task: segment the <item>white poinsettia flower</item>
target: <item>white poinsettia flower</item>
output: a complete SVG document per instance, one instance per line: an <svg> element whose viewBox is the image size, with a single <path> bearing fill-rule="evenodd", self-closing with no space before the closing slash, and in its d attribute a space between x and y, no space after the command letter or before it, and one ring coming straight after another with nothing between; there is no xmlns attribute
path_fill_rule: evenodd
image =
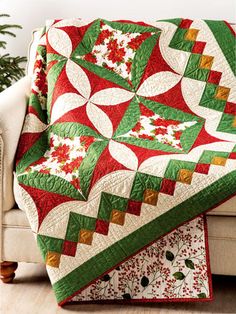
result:
<svg viewBox="0 0 236 314"><path fill-rule="evenodd" d="M138 166L138 159L134 152L129 148L125 145L121 143L111 140L110 140L108 148L111 155L114 159L127 168L133 170L137 170Z"/></svg>
<svg viewBox="0 0 236 314"><path fill-rule="evenodd" d="M163 93L167 91L173 87L181 80L182 76L178 74L173 73L173 72L166 71L162 71L154 74L148 77L141 85L138 89L137 94L138 95L146 97L150 97L158 95Z"/></svg>

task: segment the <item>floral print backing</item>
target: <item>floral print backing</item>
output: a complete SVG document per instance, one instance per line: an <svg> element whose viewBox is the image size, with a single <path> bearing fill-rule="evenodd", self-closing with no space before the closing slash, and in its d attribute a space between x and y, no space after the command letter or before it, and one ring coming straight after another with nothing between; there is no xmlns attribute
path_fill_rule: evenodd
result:
<svg viewBox="0 0 236 314"><path fill-rule="evenodd" d="M211 285L207 269L208 263L208 253L205 249L206 241L206 221L202 214L195 219L186 223L170 233L158 240L99 279L73 298L71 301L116 300L131 300L135 301L152 299L152 300L165 301L169 299L179 301L200 300L209 300L212 298Z"/></svg>

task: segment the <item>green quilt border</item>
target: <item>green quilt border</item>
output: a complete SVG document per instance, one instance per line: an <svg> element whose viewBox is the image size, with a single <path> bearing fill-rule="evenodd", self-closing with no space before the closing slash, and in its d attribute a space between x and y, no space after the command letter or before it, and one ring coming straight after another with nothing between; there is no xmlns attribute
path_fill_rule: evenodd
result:
<svg viewBox="0 0 236 314"><path fill-rule="evenodd" d="M223 53L234 75L236 75L236 60L235 55L236 43L236 39L230 29L227 25L225 21L204 20L210 29L213 34Z"/></svg>
<svg viewBox="0 0 236 314"><path fill-rule="evenodd" d="M221 202L226 200L231 196L236 193L236 170L234 170L183 202L170 210L137 230L126 237L115 243L89 260L55 283L52 286L59 304L77 292L78 292L97 278L130 256L136 253L147 245L166 234L185 222L190 220L199 215L212 208ZM112 260L107 258L107 256L112 256Z"/></svg>

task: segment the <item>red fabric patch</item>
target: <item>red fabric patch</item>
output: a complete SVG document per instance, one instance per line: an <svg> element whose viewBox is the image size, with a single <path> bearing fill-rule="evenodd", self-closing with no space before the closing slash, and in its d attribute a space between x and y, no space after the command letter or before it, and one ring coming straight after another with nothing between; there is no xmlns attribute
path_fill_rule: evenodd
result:
<svg viewBox="0 0 236 314"><path fill-rule="evenodd" d="M204 50L206 43L207 42L196 41L194 44L193 48L192 49L192 53L195 53L202 54Z"/></svg>
<svg viewBox="0 0 236 314"><path fill-rule="evenodd" d="M109 222L102 220L98 219L96 222L95 232L105 235L107 235L109 230Z"/></svg>
<svg viewBox="0 0 236 314"><path fill-rule="evenodd" d="M23 156L36 142L41 136L42 133L22 133L18 145L16 156L16 164L18 163Z"/></svg>
<svg viewBox="0 0 236 314"><path fill-rule="evenodd" d="M208 174L210 166L210 164L197 164L195 169L195 173L196 172L204 174Z"/></svg>
<svg viewBox="0 0 236 314"><path fill-rule="evenodd" d="M228 158L232 159L236 159L236 152L232 152L230 153Z"/></svg>
<svg viewBox="0 0 236 314"><path fill-rule="evenodd" d="M222 74L221 72L211 70L209 74L208 81L210 83L212 83L218 85L220 81Z"/></svg>
<svg viewBox="0 0 236 314"><path fill-rule="evenodd" d="M227 101L224 112L228 114L235 115L236 115L236 103L228 102Z"/></svg>
<svg viewBox="0 0 236 314"><path fill-rule="evenodd" d="M73 258L76 254L77 247L77 243L75 242L70 241L66 240L65 240L63 244L63 247L62 254L70 256L73 256Z"/></svg>
<svg viewBox="0 0 236 314"><path fill-rule="evenodd" d="M127 213L134 214L132 215L140 216L142 202L135 201L131 200L129 200L128 204Z"/></svg>
<svg viewBox="0 0 236 314"><path fill-rule="evenodd" d="M176 181L171 180L169 179L163 178L161 186L160 192L163 193L170 195L173 195L175 190Z"/></svg>
<svg viewBox="0 0 236 314"><path fill-rule="evenodd" d="M188 29L191 25L193 21L194 20L187 19L183 19L180 24L179 27L180 28L184 28Z"/></svg>
<svg viewBox="0 0 236 314"><path fill-rule="evenodd" d="M20 186L26 190L26 192L30 194L30 195L33 199L37 209L38 215L39 227L44 219L51 210L58 205L66 202L74 200L74 199L67 196L64 196L56 193L50 192L36 188L24 185L25 184L20 184Z"/></svg>

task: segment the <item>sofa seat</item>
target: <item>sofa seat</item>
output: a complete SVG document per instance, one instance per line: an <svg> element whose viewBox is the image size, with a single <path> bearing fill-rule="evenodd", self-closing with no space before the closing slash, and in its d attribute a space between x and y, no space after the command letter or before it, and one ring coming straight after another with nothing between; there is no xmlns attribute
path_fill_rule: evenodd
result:
<svg viewBox="0 0 236 314"><path fill-rule="evenodd" d="M210 256L211 269L213 274L236 275L236 263L233 263L236 259L236 196L207 213ZM20 262L22 261L26 262L43 263L42 259L32 232L30 228L28 220L24 211L15 208L3 213L3 221L2 225L3 231L3 242L2 259Z"/></svg>

